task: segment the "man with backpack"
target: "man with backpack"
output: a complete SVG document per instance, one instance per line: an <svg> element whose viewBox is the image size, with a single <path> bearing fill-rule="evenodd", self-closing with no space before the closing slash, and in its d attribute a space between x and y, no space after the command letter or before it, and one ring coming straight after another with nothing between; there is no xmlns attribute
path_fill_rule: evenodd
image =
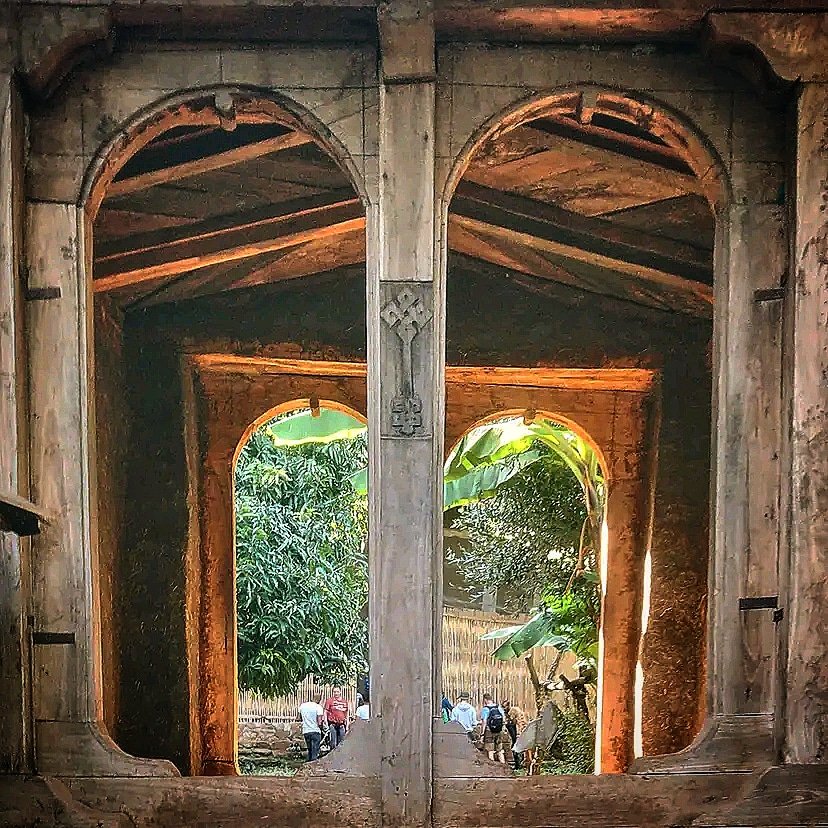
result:
<svg viewBox="0 0 828 828"><path fill-rule="evenodd" d="M505 763L505 753L507 749L511 749L511 741L505 727L505 717L502 708L492 700L491 694L483 694L483 707L481 711L481 716L484 726L483 741L484 749L491 760Z"/></svg>

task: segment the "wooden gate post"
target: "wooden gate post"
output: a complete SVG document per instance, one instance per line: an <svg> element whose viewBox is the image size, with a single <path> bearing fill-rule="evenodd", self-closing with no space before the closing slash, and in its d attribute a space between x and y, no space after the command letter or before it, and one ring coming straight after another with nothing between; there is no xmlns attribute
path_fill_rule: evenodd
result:
<svg viewBox="0 0 828 828"><path fill-rule="evenodd" d="M21 286L19 260L21 248L23 181L23 116L11 72L0 72L0 493L12 496L28 496L27 451L24 416L26 383L22 323L23 300ZM25 623L28 601L27 553L29 541L0 530L0 700L0 773L15 773L31 771L31 744L28 676L28 633Z"/></svg>
<svg viewBox="0 0 828 828"><path fill-rule="evenodd" d="M433 673L435 634L433 618L435 541L442 514L437 490L441 482L441 426L438 403L442 394L442 351L434 276L434 143L435 97L433 18L426 3L389 3L379 8L382 73L380 90L379 203L369 234L368 290L370 477L371 663L372 707L379 715L384 826L424 826L431 824Z"/></svg>
<svg viewBox="0 0 828 828"><path fill-rule="evenodd" d="M84 238L86 221L82 209L72 203L29 200L25 224L27 305L25 318L29 368L29 445L31 497L51 518L32 542L31 562L32 602L33 713L35 722L36 770L44 774L75 776L96 775L178 775L170 762L132 758L118 749L100 726L99 634L96 616L94 535L91 524L88 446L87 301L88 290Z"/></svg>
<svg viewBox="0 0 828 828"><path fill-rule="evenodd" d="M786 697L784 740L785 759L797 763L828 762L828 596L828 364L828 73L823 54L821 82L804 83L798 94L796 125L795 225L789 285L791 302L787 344L790 354L790 458L791 462L790 549L787 604L782 610L788 614ZM822 15L823 31L828 40L828 15Z"/></svg>

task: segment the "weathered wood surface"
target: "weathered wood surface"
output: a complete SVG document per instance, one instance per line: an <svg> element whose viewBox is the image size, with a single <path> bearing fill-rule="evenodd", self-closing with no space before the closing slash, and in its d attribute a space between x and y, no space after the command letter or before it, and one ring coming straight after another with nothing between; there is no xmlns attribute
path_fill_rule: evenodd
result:
<svg viewBox="0 0 828 828"><path fill-rule="evenodd" d="M0 490L13 497L28 495L27 468L28 448L24 413L26 404L26 368L24 351L23 302L19 263L22 252L21 235L22 228L23 122L16 89L9 74L0 72ZM28 670L28 634L25 623L28 575L28 542L6 532L5 522L0 537L0 687L0 696L4 701L0 714L0 772L20 772L29 769L31 745Z"/></svg>
<svg viewBox="0 0 828 828"><path fill-rule="evenodd" d="M802 86L797 107L794 246L790 272L791 327L788 343L792 353L792 374L790 386L791 425L790 446L792 490L788 598L788 650L786 690L785 754L790 762L828 762L828 551L828 390L825 379L828 369L828 159L828 84L808 84Z"/></svg>
<svg viewBox="0 0 828 828"><path fill-rule="evenodd" d="M718 812L695 819L692 825L703 826L751 826L755 828L769 828L773 826L810 825L818 826L828 824L828 769L823 765L775 767L765 772L754 789L735 802L722 804Z"/></svg>
<svg viewBox="0 0 828 828"><path fill-rule="evenodd" d="M750 791L756 783L759 775L745 774L723 775L687 775L679 777L638 777L623 775L546 776L514 779L440 780L435 781L434 824L436 828L500 828L517 824L524 828L583 828L584 824L600 828L648 828L689 824L692 819L716 808L719 802L735 799Z"/></svg>
<svg viewBox="0 0 828 828"><path fill-rule="evenodd" d="M397 79L406 74L405 82L380 86L379 193L377 230L368 230L368 256L379 264L368 275L368 363L378 369L368 374L369 420L375 425L369 432L369 564L371 620L372 712L381 722L381 777L384 826L421 826L431 821L432 755L431 713L436 700L434 677L435 652L439 647L435 621L436 592L440 579L442 437L434 419L444 392L439 367L443 358L442 295L435 290L434 177L435 84L418 59L409 65L400 29L395 29L389 52L382 55L383 66ZM430 26L430 3L403 5L402 29L421 34L422 18ZM400 23L391 7L392 25Z"/></svg>
<svg viewBox="0 0 828 828"><path fill-rule="evenodd" d="M32 497L56 517L32 543L32 569L34 632L66 633L71 639L68 643L35 645L33 651L35 720L88 722L92 703L90 578L84 510L85 477L82 444L81 382L78 271L80 256L77 208L69 204L29 203L27 214L27 266L29 290L48 290L57 297L28 303L26 322L30 371L29 391L31 475Z"/></svg>
<svg viewBox="0 0 828 828"><path fill-rule="evenodd" d="M202 777L176 780L134 780L127 783L123 780L81 779L69 782L72 794L82 803L105 812L129 814L131 828L177 828L181 826L220 826L224 828L249 828L253 825L279 828L380 828L380 783L368 778L336 779L299 777L291 779L259 777L234 778Z"/></svg>
<svg viewBox="0 0 828 828"><path fill-rule="evenodd" d="M304 777L318 777L322 776L342 778L347 777L359 777L371 780L370 784L378 783L380 775L380 720L375 718L367 721L356 719L350 724L345 739L336 749L314 762L306 763L297 775Z"/></svg>
<svg viewBox="0 0 828 828"><path fill-rule="evenodd" d="M827 783L824 768L793 766L772 769L765 774L691 774L669 777L592 776L520 778L445 779L435 782L435 826L442 828L500 828L509 824L527 828L580 828L586 823L602 828L653 828L674 825L723 826L756 826L760 828L825 825ZM367 828L381 825L378 782L367 779L198 778L169 780L70 779L69 790L51 780L8 777L0 780L0 814L9 828L31 826L35 815L46 826L89 828L129 825L133 828L168 828L196 825L246 828L251 824L296 828Z"/></svg>
<svg viewBox="0 0 828 828"><path fill-rule="evenodd" d="M514 776L511 766L490 760L487 755L471 743L462 725L457 722L444 723L441 719L434 719L433 749L434 779L463 778L480 778L510 778Z"/></svg>
<svg viewBox="0 0 828 828"><path fill-rule="evenodd" d="M784 278L786 245L784 210L774 204L735 204L719 223L717 279L717 362L721 367L715 393L716 426L715 547L718 551L711 569L712 638L709 644L709 689L714 717L685 757L691 766L727 768L751 764L738 742L754 744L755 767L769 766L774 757L768 715L748 715L740 722L730 717L743 714L772 714L775 707L776 628L770 610L740 610L739 600L777 594L777 562L780 525L781 377L781 301L763 292L780 287ZM660 767L677 769L683 763L667 757ZM738 733L734 740L724 737L723 725ZM659 767L658 760L641 764L641 768Z"/></svg>
<svg viewBox="0 0 828 828"><path fill-rule="evenodd" d="M105 813L93 809L77 801L63 783L53 778L9 775L0 777L0 823L6 828L79 828L132 828L133 824L126 813Z"/></svg>
<svg viewBox="0 0 828 828"><path fill-rule="evenodd" d="M760 770L770 767L775 760L772 744L773 730L773 717L769 714L710 715L695 740L686 748L672 754L651 756L635 759L630 769L632 773L649 774L722 773Z"/></svg>

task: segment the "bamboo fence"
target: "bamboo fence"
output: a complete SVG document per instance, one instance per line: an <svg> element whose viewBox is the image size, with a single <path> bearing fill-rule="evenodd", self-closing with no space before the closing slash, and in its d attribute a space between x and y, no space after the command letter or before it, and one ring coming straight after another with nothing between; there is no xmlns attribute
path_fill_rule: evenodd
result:
<svg viewBox="0 0 828 828"><path fill-rule="evenodd" d="M535 694L524 658L516 658L505 661L495 660L491 654L497 645L496 641L482 640L481 636L491 631L523 623L528 617L507 617L499 614L467 609L447 608L444 612L442 631L442 689L453 702L462 690L470 693L472 703L479 707L484 692L489 692L498 703L509 698L512 704L522 708L532 719L535 711ZM539 676L543 679L557 652L553 647L535 648L534 659ZM570 672L570 662L574 659L564 656L558 671Z"/></svg>
<svg viewBox="0 0 828 828"><path fill-rule="evenodd" d="M461 691L469 692L473 705L481 706L483 692L489 692L498 702L508 699L532 717L535 710L534 690L523 657L502 662L490 656L497 643L482 640L481 636L493 630L522 623L527 617L511 617L469 609L445 608L442 629L442 689L454 703ZM330 694L331 686L318 686L312 676L308 677L292 694L276 698L266 698L251 692L239 691L239 722L267 721L282 724L296 720L299 705L313 697L315 692L322 692L325 698ZM543 679L556 654L553 647L535 649L535 663L539 674ZM355 709L356 701L356 686L343 686L343 694ZM570 662L575 660L567 655L558 670L572 673Z"/></svg>
<svg viewBox="0 0 828 828"><path fill-rule="evenodd" d="M341 687L343 695L350 703L352 711L356 709L356 686L338 685L318 685L313 677L309 675L292 694L273 698L268 698L251 691L239 690L239 723L269 722L273 724L286 724L298 720L298 708L303 702L313 699L316 693L322 693L323 701L329 697L334 686Z"/></svg>

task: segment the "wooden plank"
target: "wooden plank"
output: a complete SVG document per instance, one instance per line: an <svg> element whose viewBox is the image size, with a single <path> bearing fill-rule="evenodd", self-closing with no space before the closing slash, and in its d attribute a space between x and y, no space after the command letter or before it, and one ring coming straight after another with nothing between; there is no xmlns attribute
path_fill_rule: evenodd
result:
<svg viewBox="0 0 828 828"><path fill-rule="evenodd" d="M587 825L597 828L652 828L656 826L687 825L695 818L714 809L721 801L738 799L755 786L759 775L743 774L713 776L688 774L680 778L662 777L640 777L621 775L542 776L511 779L438 780L435 785L434 827L439 828L496 828L518 824L523 828L582 828Z"/></svg>
<svg viewBox="0 0 828 828"><path fill-rule="evenodd" d="M167 184L253 160L257 158L309 143L313 140L309 135L298 132L289 133L250 143L220 152L195 158L191 160L169 166L163 166L130 176L114 180L107 189L106 194L107 199L138 192L160 184Z"/></svg>
<svg viewBox="0 0 828 828"><path fill-rule="evenodd" d="M359 363L316 360L284 359L273 359L261 357L249 357L230 354L199 354L192 357L192 361L198 368L200 374L223 374L232 373L241 375L258 376L265 374L290 374L302 376L332 376L365 377L367 372L365 363Z"/></svg>
<svg viewBox="0 0 828 828"><path fill-rule="evenodd" d="M463 384L555 388L571 390L619 390L647 393L651 391L657 379L658 372L648 369L631 368L575 369L475 366L445 366L446 382ZM366 377L366 364L320 360L276 359L254 356L241 356L230 354L197 354L191 359L202 374L213 373L223 374L229 372L255 376L263 374L291 374L307 376L343 376Z"/></svg>
<svg viewBox="0 0 828 828"><path fill-rule="evenodd" d="M329 195L245 213L211 219L191 225L186 236L181 228L153 232L132 240L132 246L126 250L113 244L100 252L96 260L93 290L99 292L164 278L221 263L243 259L288 248L310 241L333 237L363 228L365 221L361 204L353 196L332 201Z"/></svg>
<svg viewBox="0 0 828 828"><path fill-rule="evenodd" d="M649 393L657 380L658 372L648 369L626 368L585 369L495 367L489 366L446 366L445 373L447 383L470 383L486 385L526 386L575 390L622 390Z"/></svg>
<svg viewBox="0 0 828 828"><path fill-rule="evenodd" d="M202 270L189 279L186 275L172 278L169 283L157 287L137 301L134 305L142 307L177 301L181 299L249 288L331 271L365 261L365 233L363 228L337 236L312 240L257 259L252 269L249 261L244 260L235 265Z"/></svg>
<svg viewBox="0 0 828 828"><path fill-rule="evenodd" d="M717 484L718 540L727 552L718 582L715 608L716 654L711 665L720 705L715 710L727 714L773 712L776 628L770 611L739 611L739 598L777 594L777 552L779 525L781 425L781 301L756 301L756 291L782 285L787 248L784 209L771 205L732 206L729 216L729 271L727 285L725 330L727 361L722 378L723 397L719 400L722 433L720 469L723 479Z"/></svg>
<svg viewBox="0 0 828 828"><path fill-rule="evenodd" d="M34 630L74 632L74 644L35 647L33 654L34 680L34 715L37 720L88 721L91 696L89 682L91 677L89 643L91 618L87 598L88 587L83 502L86 487L81 452L81 377L78 322L79 318L78 295L78 210L73 204L29 203L27 218L28 260L28 288L56 288L60 297L28 303L26 320L30 366L29 398L30 420L31 496L56 518L31 542Z"/></svg>
<svg viewBox="0 0 828 828"><path fill-rule="evenodd" d="M828 752L828 671L828 636L825 628L828 617L828 472L828 348L828 214L825 209L826 185L828 178L828 120L824 117L828 101L828 84L803 84L798 98L797 126L794 256L790 270L791 329L786 347L790 347L793 371L788 402L792 415L790 444L792 490L788 598L788 654L786 687L785 754L789 762L823 762Z"/></svg>
<svg viewBox="0 0 828 828"><path fill-rule="evenodd" d="M160 779L150 780L85 779L69 782L71 793L82 803L108 813L128 812L135 828L148 828L163 825L213 825L225 828L248 828L252 825L277 826L288 828L321 828L326 825L341 828L381 828L380 783L365 777L354 778L298 777L290 778L246 777L242 778L195 777L173 780Z"/></svg>

